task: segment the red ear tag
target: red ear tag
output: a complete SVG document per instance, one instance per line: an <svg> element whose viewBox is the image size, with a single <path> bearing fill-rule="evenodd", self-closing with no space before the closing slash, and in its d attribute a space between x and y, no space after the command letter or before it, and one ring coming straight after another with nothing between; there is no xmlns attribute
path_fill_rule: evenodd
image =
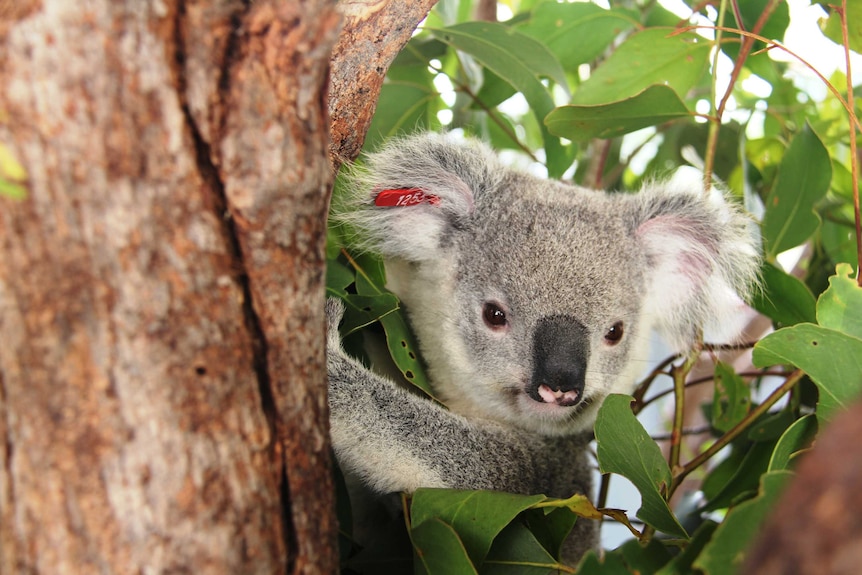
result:
<svg viewBox="0 0 862 575"><path fill-rule="evenodd" d="M426 202L431 205L438 205L440 201L439 197L433 194L429 194L418 188L404 188L400 189L385 189L380 191L375 198L375 205L381 207L407 207L417 205Z"/></svg>

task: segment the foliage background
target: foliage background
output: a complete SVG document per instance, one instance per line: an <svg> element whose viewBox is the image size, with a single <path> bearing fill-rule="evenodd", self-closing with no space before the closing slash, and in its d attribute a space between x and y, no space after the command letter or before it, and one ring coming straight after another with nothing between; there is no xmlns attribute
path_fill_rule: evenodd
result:
<svg viewBox="0 0 862 575"><path fill-rule="evenodd" d="M745 206L759 224L763 246L762 290L751 304L762 318L751 317L750 344L730 348L706 344L685 357L666 358L645 378L633 397L613 396L604 404L595 428L598 467L604 475L597 508L578 497L564 501L501 494L422 491L404 505L412 548L394 555L374 549L357 550L344 540L345 564L359 571L398 570L435 573L572 572L575 567L558 563L559 544L574 519L620 521L630 529L631 540L602 557L587 555L578 573L735 573L779 490L793 474L794 462L835 414L855 399L862 388L862 293L857 282L860 253L856 135L859 109L848 89L848 75L838 70L826 78L806 69L808 54L790 52L781 44L791 19L788 4L775 0L684 3L685 18L653 1L619 1L605 5L528 0L498 2L502 22L474 20L477 0L441 1L390 69L366 143L366 150L397 134L420 130L452 130L489 141L509 161L533 172L595 188L636 190L645 178L665 177L681 166L698 168L707 185L720 184ZM346 301L345 345L361 356L360 331L383 330L394 361L406 380L428 389L396 297L385 290L385 272L374 256L352 254L340 229L330 229L328 291ZM836 6L823 2L820 29L849 56L862 47L862 0L849 0ZM660 448L635 417L662 395L672 396L668 426L671 440ZM615 474L631 480L642 498L640 509L604 510L607 484ZM686 506L679 496L692 477L698 480L698 500ZM706 423L693 442L684 440L695 410ZM707 362L710 374L699 378L691 370ZM665 392L650 391L656 381L668 381Z"/></svg>

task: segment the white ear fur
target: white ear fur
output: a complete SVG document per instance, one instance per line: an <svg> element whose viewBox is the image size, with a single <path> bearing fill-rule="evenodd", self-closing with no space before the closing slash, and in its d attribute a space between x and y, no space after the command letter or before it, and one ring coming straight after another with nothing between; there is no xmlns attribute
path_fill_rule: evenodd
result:
<svg viewBox="0 0 862 575"><path fill-rule="evenodd" d="M660 187L654 184L646 186L641 193L629 197L633 207L632 229L646 256L649 283L646 301L646 311L661 334L675 350L682 351L692 344L700 328L714 336L729 340L735 337L742 326L735 319L741 317L744 304L755 285L759 266L759 251L751 220L719 192L714 190L708 194L690 186L685 187L671 182Z"/></svg>
<svg viewBox="0 0 862 575"><path fill-rule="evenodd" d="M355 227L359 233L359 246L387 257L398 257L410 261L421 261L438 258L440 245L446 233L473 212L475 192L496 187L502 169L495 155L485 146L474 140L454 141L452 137L439 134L427 133L422 135L392 140L381 150L368 156L366 167L354 167L349 176L350 188L341 206L336 207L338 219ZM400 207L379 207L374 204L375 197L382 189L416 188L435 197L435 201Z"/></svg>

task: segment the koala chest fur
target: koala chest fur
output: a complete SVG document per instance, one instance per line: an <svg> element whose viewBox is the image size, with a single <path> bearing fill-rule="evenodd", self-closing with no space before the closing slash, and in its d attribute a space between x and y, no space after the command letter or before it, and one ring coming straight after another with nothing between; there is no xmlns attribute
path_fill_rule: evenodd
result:
<svg viewBox="0 0 862 575"><path fill-rule="evenodd" d="M611 194L539 179L507 168L483 145L429 133L396 141L369 158L368 168L355 174L352 194L340 217L358 230L364 248L385 257L388 285L403 302L420 345L434 392L447 408L403 390L344 354L337 339L338 305L328 302L330 400L333 442L341 466L377 492L412 491L419 487L481 488L564 497L590 490L590 473L585 447L600 404L609 393L630 393L643 367L648 335L655 327L674 348L685 349L703 326L722 326L740 307L757 270L757 253L745 218L719 195L653 184L638 194ZM594 532L586 524L577 535L587 547L593 544ZM406 194L410 200L398 205L380 196Z"/></svg>

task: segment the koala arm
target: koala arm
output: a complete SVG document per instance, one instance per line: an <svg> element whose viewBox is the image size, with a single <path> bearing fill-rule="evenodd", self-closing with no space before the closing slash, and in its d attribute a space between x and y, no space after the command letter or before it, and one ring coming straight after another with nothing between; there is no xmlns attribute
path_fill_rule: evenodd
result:
<svg viewBox="0 0 862 575"><path fill-rule="evenodd" d="M336 329L343 308L338 300L328 300L327 315L329 323L328 358L330 424L333 443L338 460L346 472L358 475L372 489L381 493L414 491L420 487L443 487L465 489L490 489L520 493L537 493L565 497L577 491L586 492L589 487L589 473L580 460L584 439L578 438L579 446L572 445L572 438L553 438L553 450L548 449L551 440L505 428L489 421L470 421L429 400L402 389L391 381L372 372L342 350Z"/></svg>

